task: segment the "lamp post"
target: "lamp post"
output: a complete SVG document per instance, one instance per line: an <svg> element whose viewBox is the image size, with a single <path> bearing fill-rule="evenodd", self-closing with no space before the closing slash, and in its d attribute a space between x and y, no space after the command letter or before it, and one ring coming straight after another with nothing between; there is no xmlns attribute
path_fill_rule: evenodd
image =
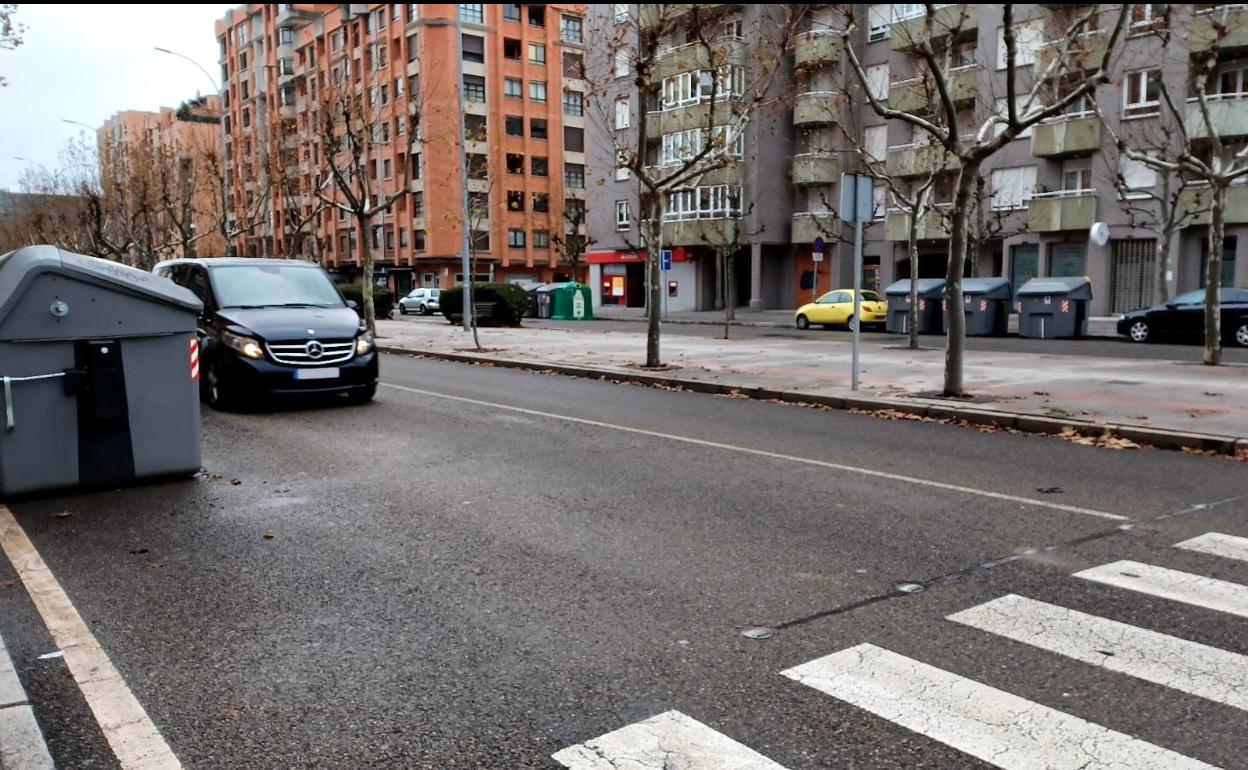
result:
<svg viewBox="0 0 1248 770"><path fill-rule="evenodd" d="M226 175L227 146L225 124L226 108L223 87L217 83L216 79L199 62L184 54L164 47L154 46L154 51L178 57L189 62L201 71L209 81L218 97L221 115L218 121L221 128L221 144L220 148L222 153L221 174L221 229L225 242L226 256L233 256L235 250L226 225L228 221Z"/></svg>

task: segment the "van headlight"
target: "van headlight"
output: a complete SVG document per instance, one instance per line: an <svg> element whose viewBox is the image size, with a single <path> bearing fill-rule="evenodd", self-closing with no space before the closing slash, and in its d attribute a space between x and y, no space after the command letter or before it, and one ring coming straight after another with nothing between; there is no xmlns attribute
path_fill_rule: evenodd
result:
<svg viewBox="0 0 1248 770"><path fill-rule="evenodd" d="M253 338L228 332L223 332L223 340L227 346L237 351L245 357L253 359L262 359L264 355L262 347L259 341Z"/></svg>
<svg viewBox="0 0 1248 770"><path fill-rule="evenodd" d="M357 355L363 355L369 353L373 348L374 342L372 334L365 333L357 337L355 345L355 350Z"/></svg>

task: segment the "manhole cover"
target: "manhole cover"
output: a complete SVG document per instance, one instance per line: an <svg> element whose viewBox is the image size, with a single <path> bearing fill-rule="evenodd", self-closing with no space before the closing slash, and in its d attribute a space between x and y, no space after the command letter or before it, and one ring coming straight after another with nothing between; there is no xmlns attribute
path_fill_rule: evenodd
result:
<svg viewBox="0 0 1248 770"><path fill-rule="evenodd" d="M761 640L771 638L775 633L775 629L764 627L754 627L743 630L740 635L748 639Z"/></svg>

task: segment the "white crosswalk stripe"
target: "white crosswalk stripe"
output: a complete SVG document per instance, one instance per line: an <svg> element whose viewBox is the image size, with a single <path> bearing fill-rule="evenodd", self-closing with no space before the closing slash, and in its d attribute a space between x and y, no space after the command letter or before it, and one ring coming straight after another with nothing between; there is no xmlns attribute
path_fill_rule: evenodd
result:
<svg viewBox="0 0 1248 770"><path fill-rule="evenodd" d="M950 620L1071 658L1241 709L1248 709L1248 657L1131 625L1012 594L948 616Z"/></svg>
<svg viewBox="0 0 1248 770"><path fill-rule="evenodd" d="M678 711L669 711L553 754L555 760L572 770L786 770L783 766Z"/></svg>
<svg viewBox="0 0 1248 770"><path fill-rule="evenodd" d="M1212 532L1178 543L1175 547L1187 550L1218 556L1223 558L1244 561L1248 561L1248 538L1234 536Z"/></svg>
<svg viewBox="0 0 1248 770"><path fill-rule="evenodd" d="M1159 597L1240 616L1248 617L1248 586L1138 562L1126 560L1103 565L1075 573L1076 577Z"/></svg>
<svg viewBox="0 0 1248 770"><path fill-rule="evenodd" d="M1148 768L1182 770L1213 767L1205 763L870 644L863 644L784 671L784 675L965 753L1008 770L1144 770Z"/></svg>

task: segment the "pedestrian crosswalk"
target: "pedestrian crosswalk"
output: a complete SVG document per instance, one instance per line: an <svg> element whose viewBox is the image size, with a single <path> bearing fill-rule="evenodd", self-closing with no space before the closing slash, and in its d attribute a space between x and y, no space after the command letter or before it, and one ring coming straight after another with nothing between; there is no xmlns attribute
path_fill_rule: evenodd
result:
<svg viewBox="0 0 1248 770"><path fill-rule="evenodd" d="M785 677L957 751L1007 770L1072 770L1203 769L1215 766L1156 744L873 644L859 644L779 672ZM1248 712L1248 656L1175 636L1016 594L1008 594L945 616L947 621L988 635L1027 645L1062 659L1086 664ZM658 768L756 770L784 770L782 765L683 713L670 711L557 752L554 759L572 770L649 770ZM1073 573L1081 580L1240 617L1248 617L1248 586L1144 562L1121 560ZM1174 544L1180 551L1248 563L1248 539L1212 532Z"/></svg>

